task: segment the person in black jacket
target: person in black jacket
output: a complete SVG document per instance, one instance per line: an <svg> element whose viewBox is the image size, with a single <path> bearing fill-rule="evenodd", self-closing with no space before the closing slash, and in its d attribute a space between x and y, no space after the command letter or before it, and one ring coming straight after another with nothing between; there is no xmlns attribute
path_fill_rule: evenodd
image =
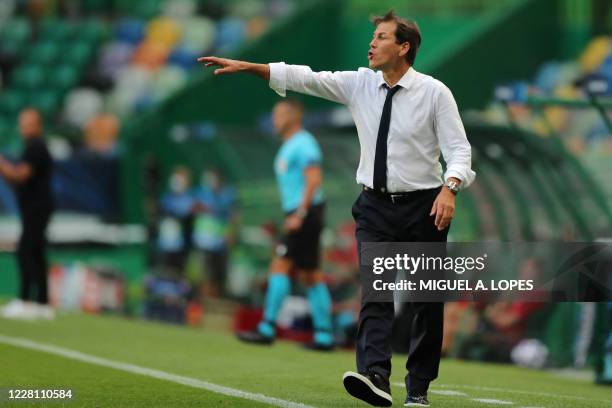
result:
<svg viewBox="0 0 612 408"><path fill-rule="evenodd" d="M3 309L3 316L11 318L54 318L54 311L48 304L47 274L48 270L46 255L46 230L54 207L51 189L52 159L43 137L43 122L40 113L33 108L23 109L19 116L19 130L24 142L24 150L21 158L17 163L12 163L0 156L0 175L14 186L21 218L22 231L17 250L17 260L21 277L20 298L12 302ZM35 303L29 302L35 299Z"/></svg>

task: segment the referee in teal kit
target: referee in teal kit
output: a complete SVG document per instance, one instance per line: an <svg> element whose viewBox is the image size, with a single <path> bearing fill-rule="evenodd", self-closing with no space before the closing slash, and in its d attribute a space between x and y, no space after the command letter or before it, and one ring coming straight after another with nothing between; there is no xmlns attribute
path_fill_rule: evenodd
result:
<svg viewBox="0 0 612 408"><path fill-rule="evenodd" d="M322 351L332 350L334 346L331 313L332 306L330 296L319 267L320 259L320 237L323 226L324 204L321 187L322 181L321 163L322 155L316 139L302 127L303 107L299 100L287 99L276 104L273 110L273 125L284 141L274 161L274 168L280 192L282 207L285 214L284 235L276 250L276 255L271 263L265 302L263 319L255 332L243 332L238 334L239 339L250 343L271 344L276 336L276 320L284 299L290 292L290 275L293 271L300 277L307 288L307 295L311 308L311 313L314 329L314 340L307 347Z"/></svg>

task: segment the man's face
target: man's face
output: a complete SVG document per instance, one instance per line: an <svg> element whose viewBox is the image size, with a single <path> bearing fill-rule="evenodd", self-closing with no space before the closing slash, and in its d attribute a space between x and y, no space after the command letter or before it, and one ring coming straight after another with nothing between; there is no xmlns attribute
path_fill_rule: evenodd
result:
<svg viewBox="0 0 612 408"><path fill-rule="evenodd" d="M176 194L181 194L185 192L189 189L190 185L190 176L188 171L184 168L180 168L174 170L170 178L169 183L169 187L172 192Z"/></svg>
<svg viewBox="0 0 612 408"><path fill-rule="evenodd" d="M394 22L380 22L375 30L368 54L369 67L376 70L384 70L389 67L395 66L399 60L403 60L408 48L408 43L397 44L395 33L397 24Z"/></svg>
<svg viewBox="0 0 612 408"><path fill-rule="evenodd" d="M20 113L19 118L19 130L21 135L23 139L28 139L39 136L42 132L42 123L40 115L37 111L31 109L27 109Z"/></svg>
<svg viewBox="0 0 612 408"><path fill-rule="evenodd" d="M272 115L273 125L275 129L278 134L283 134L285 130L293 124L297 120L298 120L296 111L288 103L280 102L274 106Z"/></svg>

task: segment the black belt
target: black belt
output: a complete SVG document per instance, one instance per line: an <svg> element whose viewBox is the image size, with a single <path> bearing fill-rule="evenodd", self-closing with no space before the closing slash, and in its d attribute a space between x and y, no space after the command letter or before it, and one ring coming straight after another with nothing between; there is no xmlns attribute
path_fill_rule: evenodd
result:
<svg viewBox="0 0 612 408"><path fill-rule="evenodd" d="M408 192L392 192L392 193L376 190L364 185L363 186L363 191L369 194L375 195L377 197L396 204L398 203L411 201L421 196L429 194L440 189L440 187L438 187L431 189L416 190Z"/></svg>

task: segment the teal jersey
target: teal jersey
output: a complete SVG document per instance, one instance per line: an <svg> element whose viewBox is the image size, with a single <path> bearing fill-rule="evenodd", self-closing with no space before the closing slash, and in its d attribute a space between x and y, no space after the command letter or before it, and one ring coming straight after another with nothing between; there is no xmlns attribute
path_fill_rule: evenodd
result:
<svg viewBox="0 0 612 408"><path fill-rule="evenodd" d="M297 209L302 203L305 191L306 185L305 169L310 166L321 166L322 154L319 146L315 138L308 132L302 129L296 133L290 138L283 143L276 156L274 163L274 168L280 192L282 208L286 213ZM312 204L320 204L323 200L323 195L320 186L315 192L312 200Z"/></svg>

